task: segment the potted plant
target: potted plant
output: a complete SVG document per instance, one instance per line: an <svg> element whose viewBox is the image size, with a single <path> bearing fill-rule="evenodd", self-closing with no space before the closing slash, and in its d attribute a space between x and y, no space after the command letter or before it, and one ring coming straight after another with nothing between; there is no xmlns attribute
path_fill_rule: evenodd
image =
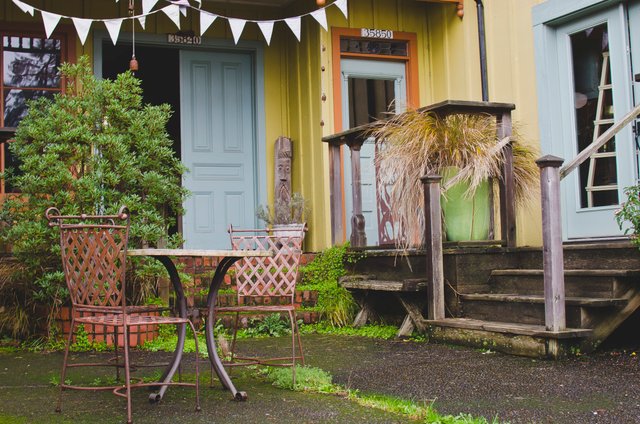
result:
<svg viewBox="0 0 640 424"><path fill-rule="evenodd" d="M504 146L511 141L508 137L499 141L496 137L496 123L492 116L485 114L453 114L443 117L415 110L410 110L386 121L382 121L371 130L371 135L382 141L376 157L380 194L389 198L398 244L402 247L421 245L424 225L423 189L420 177L430 173L442 175L442 198L445 232L449 240L487 239L491 211L489 194L493 189L491 179L501 178L501 171L504 160ZM516 200L520 203L531 199L538 189L539 172L534 160L538 157L536 150L514 138L513 145ZM457 217L466 222L453 222Z"/></svg>
<svg viewBox="0 0 640 424"><path fill-rule="evenodd" d="M308 203L300 193L295 192L288 198L285 201L281 200L273 207L261 205L257 207L256 215L259 219L265 222L267 226L273 229L275 235L286 236L291 235L298 231L300 226L305 224L309 208Z"/></svg>

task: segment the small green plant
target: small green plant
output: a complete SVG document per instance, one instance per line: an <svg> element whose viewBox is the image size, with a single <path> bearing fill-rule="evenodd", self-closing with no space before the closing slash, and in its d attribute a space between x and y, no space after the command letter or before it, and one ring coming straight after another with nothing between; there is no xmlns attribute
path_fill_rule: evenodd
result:
<svg viewBox="0 0 640 424"><path fill-rule="evenodd" d="M301 194L296 192L292 194L289 203L279 203L273 209L269 206L259 205L256 211L256 217L265 222L268 226L293 224L305 222L306 217L309 211L309 207L308 203Z"/></svg>
<svg viewBox="0 0 640 424"><path fill-rule="evenodd" d="M338 285L338 279L346 274L345 262L354 262L358 258L347 254L348 244L340 246L333 246L321 252L308 264L301 268L301 283L299 288L303 290L318 290L318 296L317 305L321 312L322 317L326 319L334 326L344 326L351 323L357 307L356 303L351 294L345 289Z"/></svg>
<svg viewBox="0 0 640 424"><path fill-rule="evenodd" d="M620 208L615 213L615 217L618 224L625 234L630 236L630 240L638 247L640 248L640 185L636 185L625 188L624 192L627 197L626 201L622 203Z"/></svg>

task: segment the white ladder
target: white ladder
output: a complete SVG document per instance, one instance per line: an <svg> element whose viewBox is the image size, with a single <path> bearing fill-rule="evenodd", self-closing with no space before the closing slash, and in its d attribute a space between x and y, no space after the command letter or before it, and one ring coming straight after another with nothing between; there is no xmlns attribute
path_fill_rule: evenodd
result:
<svg viewBox="0 0 640 424"><path fill-rule="evenodd" d="M593 142L601 135L600 127L603 125L612 125L614 122L613 116L610 118L604 118L605 96L606 91L612 92L613 87L612 83L607 83L607 77L609 69L609 52L602 52L603 57L600 83L598 87L599 91L594 122ZM618 187L617 183L601 185L595 185L595 176L596 166L598 159L616 158L616 151L601 151L599 150L589 158L589 164L587 182L585 189L587 193L587 199L588 207L594 207L593 192L612 191L617 191ZM602 147L606 148L608 144L615 141L614 139Z"/></svg>

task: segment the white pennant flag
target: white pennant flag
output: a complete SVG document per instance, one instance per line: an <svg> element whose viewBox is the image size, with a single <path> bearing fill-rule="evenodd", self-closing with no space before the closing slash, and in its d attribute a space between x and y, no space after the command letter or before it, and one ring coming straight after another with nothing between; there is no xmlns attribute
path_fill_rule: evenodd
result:
<svg viewBox="0 0 640 424"><path fill-rule="evenodd" d="M13 3L18 7L25 13L29 13L32 16L34 16L34 7L24 3L19 0L13 0Z"/></svg>
<svg viewBox="0 0 640 424"><path fill-rule="evenodd" d="M246 20L230 18L228 18L229 25L230 25L235 43L236 44L237 44L239 40L243 30L246 23Z"/></svg>
<svg viewBox="0 0 640 424"><path fill-rule="evenodd" d="M141 16L137 18L143 30L146 29L146 16Z"/></svg>
<svg viewBox="0 0 640 424"><path fill-rule="evenodd" d="M294 17L290 18L284 19L286 23L290 28L298 40L299 42L300 40L301 22L301 18L299 17Z"/></svg>
<svg viewBox="0 0 640 424"><path fill-rule="evenodd" d="M105 20L104 23L111 38L114 45L116 45L116 43L118 38L122 23L124 19L113 19L109 20Z"/></svg>
<svg viewBox="0 0 640 424"><path fill-rule="evenodd" d="M158 1L159 0L143 0L142 3L142 11L145 15L149 13L149 11L151 11Z"/></svg>
<svg viewBox="0 0 640 424"><path fill-rule="evenodd" d="M326 16L326 12L324 8L323 9L319 9L314 11L310 13L311 15L324 29L326 32L328 29L327 20Z"/></svg>
<svg viewBox="0 0 640 424"><path fill-rule="evenodd" d="M45 28L46 37L49 38L55 29L59 21L60 21L61 15L50 13L45 11L41 11L43 21Z"/></svg>
<svg viewBox="0 0 640 424"><path fill-rule="evenodd" d="M270 42L272 35L274 25L274 21L258 21L257 23L266 41L267 45L270 45Z"/></svg>
<svg viewBox="0 0 640 424"><path fill-rule="evenodd" d="M82 45L84 45L90 29L93 20L73 17L72 20L77 32L78 36L80 39Z"/></svg>
<svg viewBox="0 0 640 424"><path fill-rule="evenodd" d="M341 11L345 17L346 18L348 18L347 1L348 0L336 0L333 4L337 6Z"/></svg>
<svg viewBox="0 0 640 424"><path fill-rule="evenodd" d="M180 28L180 7L176 5L171 5L165 7L161 9L174 23L178 28L179 30Z"/></svg>
<svg viewBox="0 0 640 424"><path fill-rule="evenodd" d="M200 14L200 35L203 36L205 32L217 18L217 15L211 14L207 12L201 11Z"/></svg>

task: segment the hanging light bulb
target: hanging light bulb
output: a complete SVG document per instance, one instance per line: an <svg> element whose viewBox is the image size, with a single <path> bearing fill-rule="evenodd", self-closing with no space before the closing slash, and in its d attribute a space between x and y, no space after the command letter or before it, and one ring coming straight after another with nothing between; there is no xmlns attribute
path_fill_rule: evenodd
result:
<svg viewBox="0 0 640 424"><path fill-rule="evenodd" d="M131 72L135 72L139 70L139 65L135 53L135 19L132 18L132 55L129 65L129 69ZM129 0L129 15L133 18L135 11L135 3L134 5L135 0Z"/></svg>
<svg viewBox="0 0 640 424"><path fill-rule="evenodd" d="M325 4L325 0L316 0L317 5L320 6L324 6Z"/></svg>

